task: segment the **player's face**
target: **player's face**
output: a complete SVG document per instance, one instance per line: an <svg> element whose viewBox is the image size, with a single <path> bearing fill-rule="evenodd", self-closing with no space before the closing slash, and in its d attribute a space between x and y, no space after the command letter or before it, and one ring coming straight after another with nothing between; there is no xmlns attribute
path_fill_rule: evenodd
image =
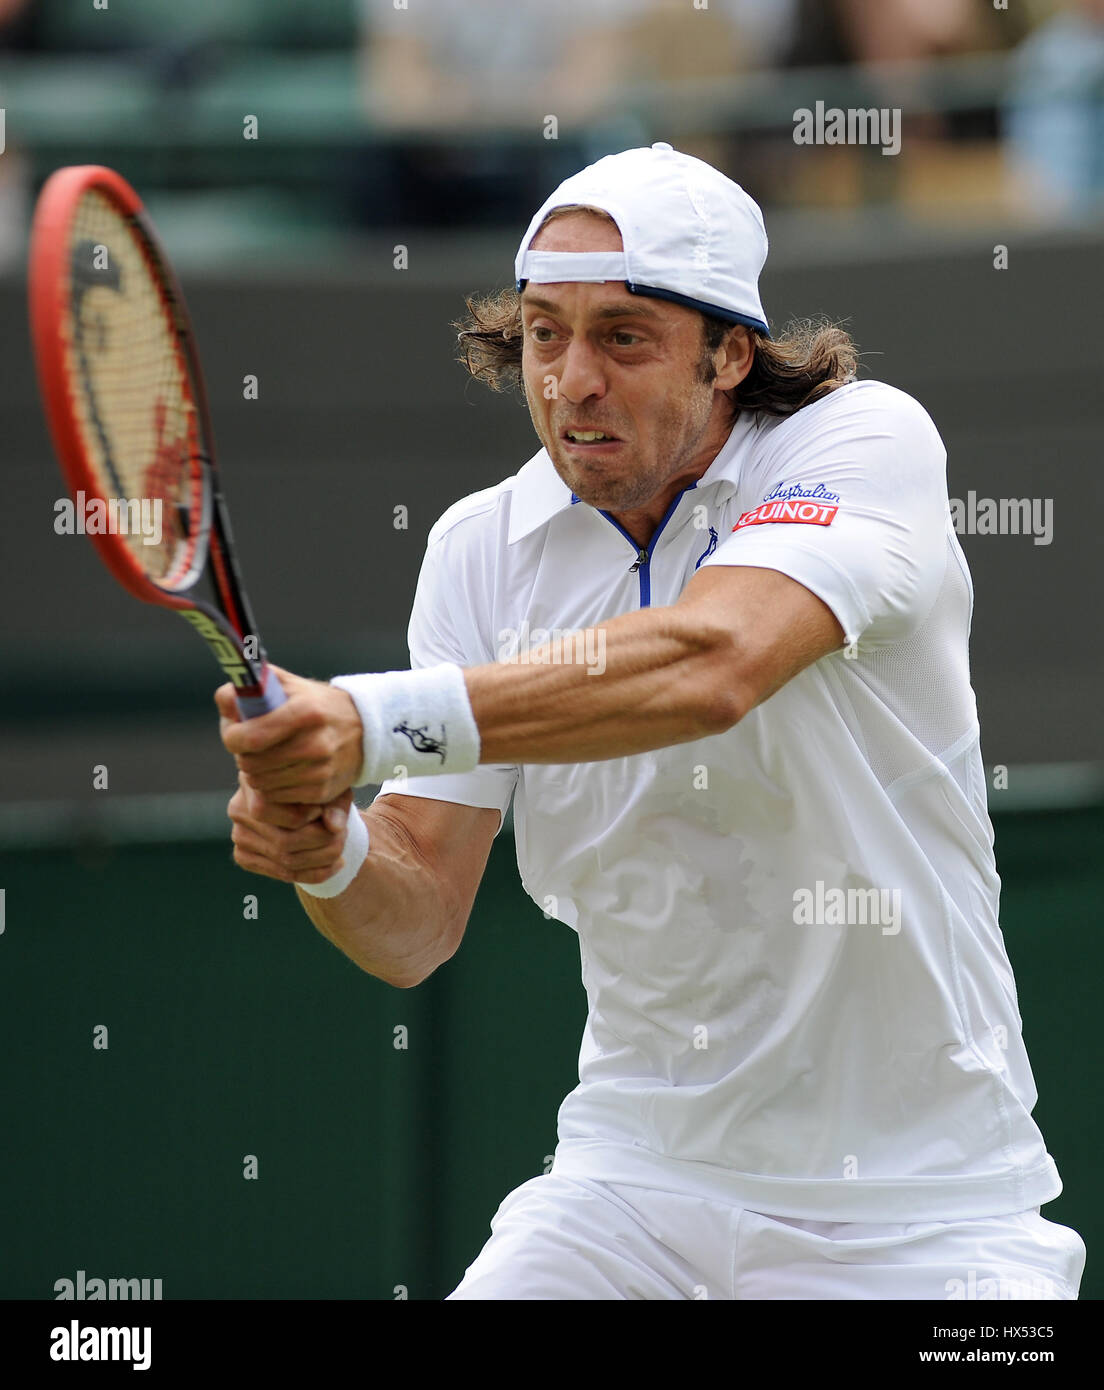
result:
<svg viewBox="0 0 1104 1390"><path fill-rule="evenodd" d="M524 384L533 424L560 477L583 502L616 513L650 508L700 476L721 447L731 427L731 410L718 385L736 383L725 376L710 384L701 381L702 321L699 314L682 306L629 294L622 283L528 284L522 295ZM586 213L575 213L548 224L533 241L534 249L549 251L620 251L621 235L611 223Z"/></svg>

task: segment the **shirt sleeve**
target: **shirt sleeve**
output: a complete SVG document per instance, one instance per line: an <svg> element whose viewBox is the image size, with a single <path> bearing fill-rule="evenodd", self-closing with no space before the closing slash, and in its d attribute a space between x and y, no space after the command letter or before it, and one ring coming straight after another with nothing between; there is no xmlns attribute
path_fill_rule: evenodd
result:
<svg viewBox="0 0 1104 1390"><path fill-rule="evenodd" d="M775 569L793 578L823 600L841 623L847 644L866 650L899 640L913 633L934 606L945 572L950 515L946 479L946 450L925 409L907 394L881 383L863 382L840 390L782 422L768 434L750 472L751 492L741 487L742 510L730 534L703 563Z"/></svg>
<svg viewBox="0 0 1104 1390"><path fill-rule="evenodd" d="M463 667L483 664L493 659L476 624L482 604L465 601L462 558L453 566L446 562L443 543L431 536L419 576L408 631L411 669L420 669L443 662L452 662ZM467 773L390 779L383 783L376 797L396 793L499 810L500 831L520 773L516 765L487 765Z"/></svg>

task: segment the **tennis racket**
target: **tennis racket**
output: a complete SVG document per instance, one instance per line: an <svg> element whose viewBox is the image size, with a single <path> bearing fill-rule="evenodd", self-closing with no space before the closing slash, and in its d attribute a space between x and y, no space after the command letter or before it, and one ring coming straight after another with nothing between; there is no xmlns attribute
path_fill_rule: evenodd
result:
<svg viewBox="0 0 1104 1390"><path fill-rule="evenodd" d="M38 199L31 235L29 282L31 331L41 395L55 450L71 494L109 571L136 598L176 610L205 640L234 687L240 714L248 719L276 709L287 698L266 659L240 578L228 516L219 486L206 395L192 329L177 278L137 194L119 174L104 166L76 166L59 169L47 180Z"/></svg>

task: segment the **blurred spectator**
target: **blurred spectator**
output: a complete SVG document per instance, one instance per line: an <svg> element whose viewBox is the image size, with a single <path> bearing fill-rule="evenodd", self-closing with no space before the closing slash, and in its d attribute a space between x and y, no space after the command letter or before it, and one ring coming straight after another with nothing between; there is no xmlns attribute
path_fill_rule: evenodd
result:
<svg viewBox="0 0 1104 1390"><path fill-rule="evenodd" d="M777 65L793 43L799 16L799 0L719 0L720 5L738 31L745 46L749 66L766 67Z"/></svg>
<svg viewBox="0 0 1104 1390"><path fill-rule="evenodd" d="M625 50L618 40L618 29L632 7L632 0L559 0L554 4L526 4L513 0L410 0L408 8L396 8L393 0L361 0L365 31L365 96L370 117L377 125L401 129L455 130L459 127L539 125L545 116L553 113L563 125L574 125L603 111L615 91Z"/></svg>
<svg viewBox="0 0 1104 1390"><path fill-rule="evenodd" d="M796 0L797 12L793 43L786 59L791 66L815 66L842 63L873 63L920 59L989 46L985 41L986 30L991 27L992 10L985 13L975 0Z"/></svg>
<svg viewBox="0 0 1104 1390"><path fill-rule="evenodd" d="M908 60L939 56L976 48L981 31L979 8L974 0L836 0L841 23L855 61L862 63Z"/></svg>
<svg viewBox="0 0 1104 1390"><path fill-rule="evenodd" d="M593 157L631 141L633 126L618 117L615 99L627 54L620 26L639 0L559 0L555 3L527 4L505 0L409 0L409 8L397 8L393 0L360 0L363 25L362 84L364 104L374 131L388 137L363 149L355 192L359 220L445 225L516 222L527 208L542 201L550 187Z"/></svg>
<svg viewBox="0 0 1104 1390"><path fill-rule="evenodd" d="M649 113L649 131L642 144L658 138L672 140L680 150L703 159L740 179L748 177L760 184L756 142L741 141L717 126L715 96L723 101L727 90L735 90L743 74L774 67L792 43L798 0L709 0L708 8L696 9L689 0L641 0L623 27L623 38L629 58L625 66L626 80L639 107ZM668 113L677 119L670 125Z"/></svg>
<svg viewBox="0 0 1104 1390"><path fill-rule="evenodd" d="M506 0L409 0L409 8L396 8L395 0L360 0L364 25L362 68L365 106L374 128L393 137L364 152L360 215L452 225L457 221L515 221L559 180L605 152L670 136L661 119L648 124L638 95L654 83L675 83L670 101L678 103L678 84L729 78L743 70L771 65L790 43L798 0L714 0L699 10L688 0L565 0L540 4ZM678 148L716 159L721 147L707 131L696 136L682 124ZM540 141L549 115L559 123L556 140ZM464 141L464 132L486 132L489 138Z"/></svg>
<svg viewBox="0 0 1104 1390"><path fill-rule="evenodd" d="M623 37L632 57L627 69L634 82L706 80L737 75L742 71L772 66L792 43L799 0L711 0L707 9L696 9L686 0L643 0L626 19Z"/></svg>
<svg viewBox="0 0 1104 1390"><path fill-rule="evenodd" d="M1012 48L1033 21L1027 9L1046 0L1015 0L1011 11L994 9L991 0L800 0L794 41L785 57L786 66L798 68L845 67L852 69L831 104L900 111L902 157L884 160L874 146L840 146L819 151L817 160L789 161L790 176L782 186L795 204L810 203L843 207L877 203L909 207L913 214L971 218L1002 204L1004 178L999 147L994 65L949 64L946 78L940 71L942 62ZM958 99L972 84L977 98L971 105ZM786 168L786 151L778 149L779 165Z"/></svg>
<svg viewBox="0 0 1104 1390"><path fill-rule="evenodd" d="M1012 90L1005 121L1008 159L1014 182L1014 199L1039 220L1055 220L1070 212L1081 212L1104 199L1104 0L1068 0L1060 13L1029 36L1015 54Z"/></svg>

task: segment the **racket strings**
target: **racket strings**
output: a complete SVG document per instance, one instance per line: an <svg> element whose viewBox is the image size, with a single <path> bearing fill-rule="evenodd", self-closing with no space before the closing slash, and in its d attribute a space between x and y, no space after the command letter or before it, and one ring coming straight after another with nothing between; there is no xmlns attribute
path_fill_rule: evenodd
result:
<svg viewBox="0 0 1104 1390"><path fill-rule="evenodd" d="M168 588L188 574L203 535L202 478L198 417L176 332L171 300L153 264L142 232L103 195L90 189L80 200L70 229L68 310L62 327L75 415L90 466L106 508L105 525L123 536L130 552L150 578Z"/></svg>

